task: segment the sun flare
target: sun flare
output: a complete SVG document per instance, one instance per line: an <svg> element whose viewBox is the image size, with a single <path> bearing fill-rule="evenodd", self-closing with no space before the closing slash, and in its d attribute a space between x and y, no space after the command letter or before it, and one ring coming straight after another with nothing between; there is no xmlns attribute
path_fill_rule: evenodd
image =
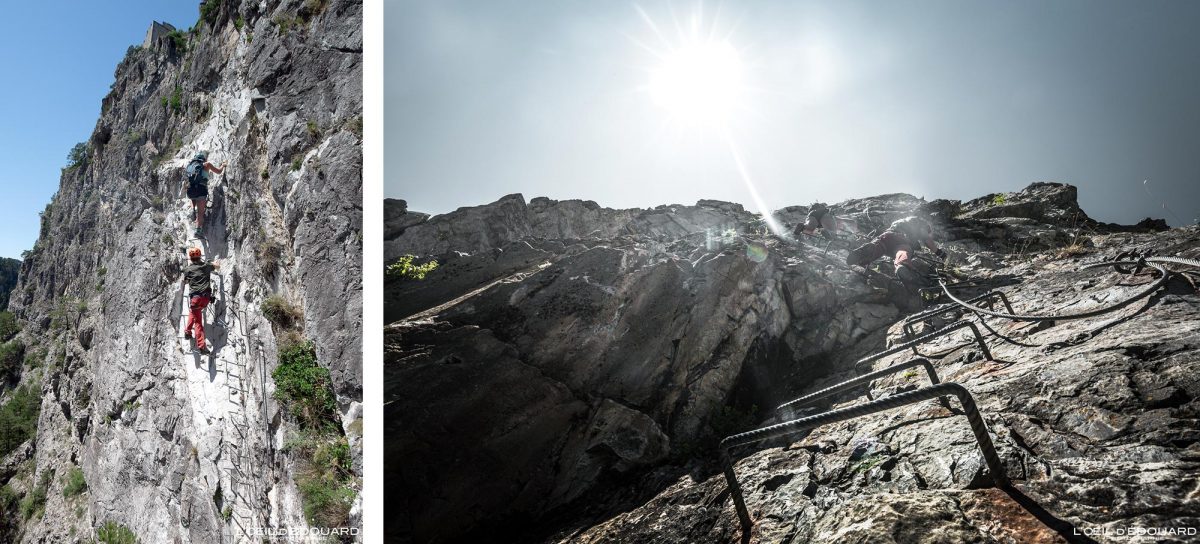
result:
<svg viewBox="0 0 1200 544"><path fill-rule="evenodd" d="M695 122L706 123L726 121L739 104L742 86L743 68L737 50L727 41L714 42L691 42L665 52L661 57L661 64L652 70L648 90L655 104L667 110L678 120L689 123Z"/></svg>

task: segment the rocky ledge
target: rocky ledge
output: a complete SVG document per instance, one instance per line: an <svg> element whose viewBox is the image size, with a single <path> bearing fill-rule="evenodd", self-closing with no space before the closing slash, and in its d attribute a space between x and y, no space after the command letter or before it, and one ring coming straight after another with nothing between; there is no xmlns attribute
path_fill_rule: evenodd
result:
<svg viewBox="0 0 1200 544"><path fill-rule="evenodd" d="M579 201L526 200L515 194L494 203L430 217L391 203L388 256L440 264L423 279L392 278L386 286L385 395L388 531L411 541L632 542L923 542L1190 541L1200 527L1199 426L1200 299L1190 273L1174 273L1153 294L1117 311L1089 319L1025 322L958 313L921 326L932 327L962 317L981 328L988 354L965 328L918 347L942 380L962 384L974 395L1013 488L997 489L957 401L915 403L735 451L735 468L754 526L743 532L717 458L716 442L723 436L785 419L774 406L856 376L854 361L903 341L901 318L923 305L910 291L844 266L846 243L825 244L770 231L760 218L735 204L707 201L642 210L614 210ZM1109 305L1157 280L1149 270L1122 274L1109 267L1080 269L1130 249L1193 258L1200 256L1200 228L1168 228L1150 219L1130 228L1096 222L1079 209L1070 185L1037 183L1022 191L968 201L924 200L897 194L844 202L834 207L869 233L911 213L931 218L956 274L976 281L963 297L999 288L1019 313L1062 313ZM876 399L925 386L929 380L917 368L872 381L869 394ZM802 220L808 208L796 205L773 213L787 228ZM838 396L833 408L866 403L865 388ZM916 357L907 351L873 362L877 370Z"/></svg>

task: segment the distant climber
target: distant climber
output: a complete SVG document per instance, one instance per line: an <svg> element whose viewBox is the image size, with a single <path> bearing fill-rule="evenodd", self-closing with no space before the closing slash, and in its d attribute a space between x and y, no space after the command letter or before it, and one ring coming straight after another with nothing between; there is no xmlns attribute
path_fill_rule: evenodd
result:
<svg viewBox="0 0 1200 544"><path fill-rule="evenodd" d="M945 253L933 239L932 226L925 220L914 215L893 222L886 231L870 242L859 247L850 252L846 261L848 265L865 266L874 260L886 255L892 255L896 276L909 285L925 286L928 282L923 274L915 268L912 253L924 246L935 253L940 258L945 258Z"/></svg>
<svg viewBox="0 0 1200 544"><path fill-rule="evenodd" d="M821 235L827 239L832 240L840 232L858 233L858 227L857 222L848 218L835 216L825 204L815 203L811 206L805 221L796 226L793 233L798 235L802 233L806 235L812 235L819 230Z"/></svg>
<svg viewBox="0 0 1200 544"><path fill-rule="evenodd" d="M192 247L188 249L189 264L184 267L181 283L186 283L189 288L189 316L185 327L184 338L191 340L194 336L196 348L201 354L208 354L203 323L203 314L206 307L210 304L216 302L212 292L211 273L218 268L220 263L216 261L204 262L200 247Z"/></svg>
<svg viewBox="0 0 1200 544"><path fill-rule="evenodd" d="M205 214L207 206L209 173L222 174L225 166L219 167L207 162L208 151L198 151L185 169L184 181L188 198L192 201L195 212L195 219L196 223L195 234L198 238L202 235Z"/></svg>

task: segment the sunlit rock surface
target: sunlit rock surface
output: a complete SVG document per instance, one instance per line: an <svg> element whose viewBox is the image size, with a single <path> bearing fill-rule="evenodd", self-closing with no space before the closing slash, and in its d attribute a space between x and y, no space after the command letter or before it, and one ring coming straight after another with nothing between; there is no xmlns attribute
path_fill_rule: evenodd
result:
<svg viewBox="0 0 1200 544"><path fill-rule="evenodd" d="M41 235L25 259L9 306L25 327L20 337L36 357L26 358L19 382L37 390L42 398L36 437L0 461L0 483L28 498L46 480L43 515L0 514L18 526L0 525L0 542L89 542L107 522L128 528L144 542L250 542L252 531L306 527L292 455L284 448L296 429L272 394L279 346L261 304L271 294L283 296L303 312L301 328L315 344L318 362L330 370L344 429L352 445L354 472L361 478L361 430L362 92L361 1L342 0L314 3L269 0L261 2L217 2L193 32L150 39L144 48L131 47L119 66L87 146L87 161L64 171L58 193L42 214ZM206 228L208 257L222 260L208 331L215 352L211 358L181 353L177 334L182 296L179 285L192 210L181 192L183 165L202 148L226 172L209 182L213 207ZM64 496L67 476L74 467L81 469L88 488L78 495ZM0 400L10 399L15 384L2 384ZM360 525L356 506L349 524Z"/></svg>
<svg viewBox="0 0 1200 544"><path fill-rule="evenodd" d="M508 196L499 202L425 218L387 242L390 253L443 264L422 280L389 279L386 290L385 402L388 531L402 541L648 542L1057 542L1085 533L1099 541L1130 542L1117 529L1200 527L1197 375L1200 365L1200 297L1187 275L1177 275L1152 296L1100 318L1035 324L986 317L988 361L965 329L921 346L943 380L961 383L974 393L1016 491L996 490L965 418L932 400L778 439L738 453L736 469L756 526L744 536L716 460L715 440L778 419L774 406L854 376L853 361L902 341L901 318L919 304L908 291L858 275L843 264L848 245L770 234L761 219L735 204L711 202L640 210L610 210L589 204ZM1200 256L1200 231L1194 226L1163 231L1151 220L1132 228L1096 223L1079 210L1072 185L1037 183L1022 191L963 202L888 195L840 203L836 213L858 220L861 232L882 231L893 220L915 213L931 219L958 272L1005 291L1019 313L1075 312L1116 302L1153 281L1149 274L1126 276L1107 268L1081 272L1078 267L1136 249L1167 255ZM873 382L873 398L927 385L925 373L912 370ZM803 220L808 208L799 205L775 212L786 228ZM1137 542L1190 541L1185 534L1134 537ZM861 389L838 398L837 406L866 401ZM906 352L875 362L876 369L914 357Z"/></svg>

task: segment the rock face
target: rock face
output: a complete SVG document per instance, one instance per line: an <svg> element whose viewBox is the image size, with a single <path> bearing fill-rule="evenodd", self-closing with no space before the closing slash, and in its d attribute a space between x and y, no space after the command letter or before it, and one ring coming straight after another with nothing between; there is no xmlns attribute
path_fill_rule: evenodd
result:
<svg viewBox="0 0 1200 544"><path fill-rule="evenodd" d="M361 3L353 0L267 2L209 2L195 30L161 37L145 48L132 48L119 66L83 160L64 171L59 192L43 214L41 236L23 264L10 306L21 322L28 354L20 381L42 391L37 438L11 456L20 467L5 487L30 497L40 487L45 495L44 514L27 516L17 531L0 537L28 542L90 541L97 529L110 523L128 528L145 542L245 542L254 531L306 527L293 448L288 446L297 426L273 396L280 343L262 308L270 296L302 311L294 331L314 343L318 364L329 370L343 429L352 445L354 470L361 478L361 358L362 98ZM222 261L214 286L216 298L206 326L214 351L211 357L181 353L177 336L183 300L179 282L193 209L181 192L182 168L197 150L208 150L210 162L228 167L210 181L211 208L205 230L207 256ZM80 470L87 490L64 497L66 477Z"/></svg>
<svg viewBox="0 0 1200 544"><path fill-rule="evenodd" d="M855 376L854 361L903 340L899 319L917 305L911 292L845 267L846 247L769 234L759 218L728 202L621 211L535 199L528 205L516 194L492 204L425 219L388 243L394 252L440 263L424 280L392 279L386 286L391 323L385 332L385 459L389 532L417 542L494 540L532 542L732 542L744 538L713 449L719 437L778 420L773 406ZM1186 275L1177 275L1151 297L1098 319L1031 324L986 318L989 361L963 330L922 346L943 380L964 384L975 396L1016 490L995 490L965 418L930 400L739 451L736 467L755 524L751 542L995 542L1071 540L1073 530L1110 542L1124 526L1158 528L1200 526L1197 498L1196 354L1200 349L1200 297ZM1076 206L1074 186L1040 183L1001 199L993 195L965 203L890 195L840 203L834 212L857 221L864 234L912 213L931 218L955 268L983 285L1006 291L1019 313L1073 311L1110 303L1152 281L1147 274L1125 277L1106 268L1079 272L1078 265L1135 249L1196 258L1200 253L1200 230L1109 227L1093 222ZM923 386L929 380L914 370L874 381L873 398ZM808 209L797 206L774 212L787 227L801 221ZM911 358L907 351L875 362L876 369ZM862 402L861 391L838 398L838 406ZM535 228L537 217L560 217L553 228Z"/></svg>

